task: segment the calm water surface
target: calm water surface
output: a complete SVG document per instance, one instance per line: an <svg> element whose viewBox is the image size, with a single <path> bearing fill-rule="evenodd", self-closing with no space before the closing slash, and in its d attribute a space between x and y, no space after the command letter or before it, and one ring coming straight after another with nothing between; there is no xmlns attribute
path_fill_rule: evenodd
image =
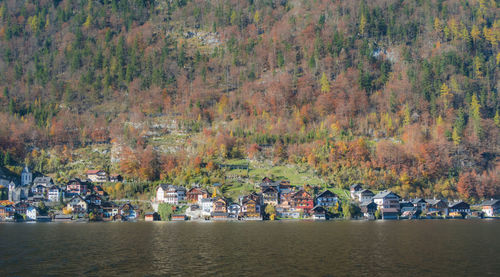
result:
<svg viewBox="0 0 500 277"><path fill-rule="evenodd" d="M209 222L205 223L187 222L169 223L157 222L127 223L70 223L0 224L0 276L116 276L166 276L300 276L482 276L489 275L500 276L500 220L423 220L419 221L346 221L324 222Z"/></svg>

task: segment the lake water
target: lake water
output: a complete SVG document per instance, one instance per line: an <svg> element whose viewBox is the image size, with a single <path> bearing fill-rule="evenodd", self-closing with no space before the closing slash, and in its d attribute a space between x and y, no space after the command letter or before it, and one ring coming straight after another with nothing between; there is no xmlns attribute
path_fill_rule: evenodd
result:
<svg viewBox="0 0 500 277"><path fill-rule="evenodd" d="M74 223L0 224L0 276L73 276L77 275L94 276L158 276L325 276L471 276L500 275L500 220L422 220L417 221L342 221L320 222L305 221L295 222L205 222Z"/></svg>

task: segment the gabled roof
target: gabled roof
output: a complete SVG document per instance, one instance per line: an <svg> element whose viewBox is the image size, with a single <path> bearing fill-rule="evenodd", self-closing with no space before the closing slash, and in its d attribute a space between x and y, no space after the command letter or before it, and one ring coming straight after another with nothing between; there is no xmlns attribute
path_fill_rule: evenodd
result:
<svg viewBox="0 0 500 277"><path fill-rule="evenodd" d="M73 199L78 198L82 201L85 202L84 198L78 194L74 195L70 200L70 203Z"/></svg>
<svg viewBox="0 0 500 277"><path fill-rule="evenodd" d="M367 206L373 206L373 205L377 206L377 204L372 201L366 201L361 203L360 202L360 207Z"/></svg>
<svg viewBox="0 0 500 277"><path fill-rule="evenodd" d="M440 202L447 203L444 200L440 199L425 199L426 202L430 205L435 205Z"/></svg>
<svg viewBox="0 0 500 277"><path fill-rule="evenodd" d="M271 186L267 187L261 192L264 193L276 193L278 192L276 188Z"/></svg>
<svg viewBox="0 0 500 277"><path fill-rule="evenodd" d="M486 200L480 204L482 205L480 206L489 206L500 205L500 200L496 199L491 199L490 200Z"/></svg>
<svg viewBox="0 0 500 277"><path fill-rule="evenodd" d="M105 172L102 170L87 170L86 174L88 175L89 174L96 174L100 172Z"/></svg>
<svg viewBox="0 0 500 277"><path fill-rule="evenodd" d="M357 190L362 189L362 184L358 183L354 183L356 184L352 184L350 187L350 190Z"/></svg>
<svg viewBox="0 0 500 277"><path fill-rule="evenodd" d="M371 190L365 189L364 189L360 191L359 194L364 195L369 195L373 196L374 194Z"/></svg>
<svg viewBox="0 0 500 277"><path fill-rule="evenodd" d="M411 201L412 204L423 203L427 203L426 200L425 200L421 198L416 198Z"/></svg>
<svg viewBox="0 0 500 277"><path fill-rule="evenodd" d="M47 176L40 176L42 177L38 177L34 178L33 183L52 183L52 178Z"/></svg>
<svg viewBox="0 0 500 277"><path fill-rule="evenodd" d="M388 191L384 191L380 192L373 197L375 199L381 199L390 197L391 198L401 198L398 195L389 190Z"/></svg>
<svg viewBox="0 0 500 277"><path fill-rule="evenodd" d="M463 201L459 200L457 201L455 201L449 204L449 208L453 208L459 205L465 205L469 206L469 204Z"/></svg>
<svg viewBox="0 0 500 277"><path fill-rule="evenodd" d="M322 192L318 195L317 194L317 198L324 197L337 197L337 195L329 190L326 190Z"/></svg>

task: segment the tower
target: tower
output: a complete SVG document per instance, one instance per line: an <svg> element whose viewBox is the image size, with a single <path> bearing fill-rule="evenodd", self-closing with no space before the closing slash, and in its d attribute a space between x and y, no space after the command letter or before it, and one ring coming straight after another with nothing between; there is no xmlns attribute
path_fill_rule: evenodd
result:
<svg viewBox="0 0 500 277"><path fill-rule="evenodd" d="M19 197L16 193L16 187L15 183L11 181L8 186L8 200L14 202L19 201Z"/></svg>
<svg viewBox="0 0 500 277"><path fill-rule="evenodd" d="M21 186L26 186L30 184L31 184L32 180L32 174L29 170L27 166L25 166L21 174Z"/></svg>

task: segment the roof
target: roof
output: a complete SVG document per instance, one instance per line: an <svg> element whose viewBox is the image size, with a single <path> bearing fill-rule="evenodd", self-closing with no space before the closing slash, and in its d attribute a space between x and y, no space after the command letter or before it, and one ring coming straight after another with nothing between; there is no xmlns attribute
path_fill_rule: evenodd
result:
<svg viewBox="0 0 500 277"><path fill-rule="evenodd" d="M21 174L26 173L30 173L29 168L26 166L25 166L22 171Z"/></svg>
<svg viewBox="0 0 500 277"><path fill-rule="evenodd" d="M452 208L456 206L461 204L465 204L465 205L469 206L469 204L463 201L459 200L460 201L455 201L449 204L449 207Z"/></svg>
<svg viewBox="0 0 500 277"><path fill-rule="evenodd" d="M440 202L441 201L445 202L443 201L445 200L439 199L425 199L426 202L431 205L434 205Z"/></svg>
<svg viewBox="0 0 500 277"><path fill-rule="evenodd" d="M87 170L87 174L96 174L102 171L103 170Z"/></svg>
<svg viewBox="0 0 500 277"><path fill-rule="evenodd" d="M362 184L358 183L354 183L356 184L352 184L350 187L351 191L353 189L359 188L362 188Z"/></svg>
<svg viewBox="0 0 500 277"><path fill-rule="evenodd" d="M322 197L337 197L337 195L329 190L326 190L322 192L317 196L317 198Z"/></svg>
<svg viewBox="0 0 500 277"><path fill-rule="evenodd" d="M377 206L377 204L372 201L366 201L361 203L360 202L360 207L365 206L370 206L368 205L372 206L374 205Z"/></svg>
<svg viewBox="0 0 500 277"><path fill-rule="evenodd" d="M33 184L34 183L50 183L52 182L52 178L47 176L41 176L43 177L38 177L34 178Z"/></svg>
<svg viewBox="0 0 500 277"><path fill-rule="evenodd" d="M385 198L391 196L394 198L394 197L401 198L398 195L389 190L388 191L384 191L380 192L373 197L375 199L380 199Z"/></svg>
<svg viewBox="0 0 500 277"><path fill-rule="evenodd" d="M212 211L211 216L222 216L226 217L230 214L227 213L221 212L213 212Z"/></svg>
<svg viewBox="0 0 500 277"><path fill-rule="evenodd" d="M489 206L500 205L500 200L496 199L489 199L491 200L486 200L482 203L480 204L483 206Z"/></svg>
<svg viewBox="0 0 500 277"><path fill-rule="evenodd" d="M371 195L373 196L374 194L371 190L365 189L361 190L359 193L362 195Z"/></svg>
<svg viewBox="0 0 500 277"><path fill-rule="evenodd" d="M266 187L265 189L263 189L262 193L276 193L278 192L277 189L271 186Z"/></svg>
<svg viewBox="0 0 500 277"><path fill-rule="evenodd" d="M411 203L415 204L420 203L426 203L426 200L425 200L421 198L416 198L412 200L411 199Z"/></svg>

